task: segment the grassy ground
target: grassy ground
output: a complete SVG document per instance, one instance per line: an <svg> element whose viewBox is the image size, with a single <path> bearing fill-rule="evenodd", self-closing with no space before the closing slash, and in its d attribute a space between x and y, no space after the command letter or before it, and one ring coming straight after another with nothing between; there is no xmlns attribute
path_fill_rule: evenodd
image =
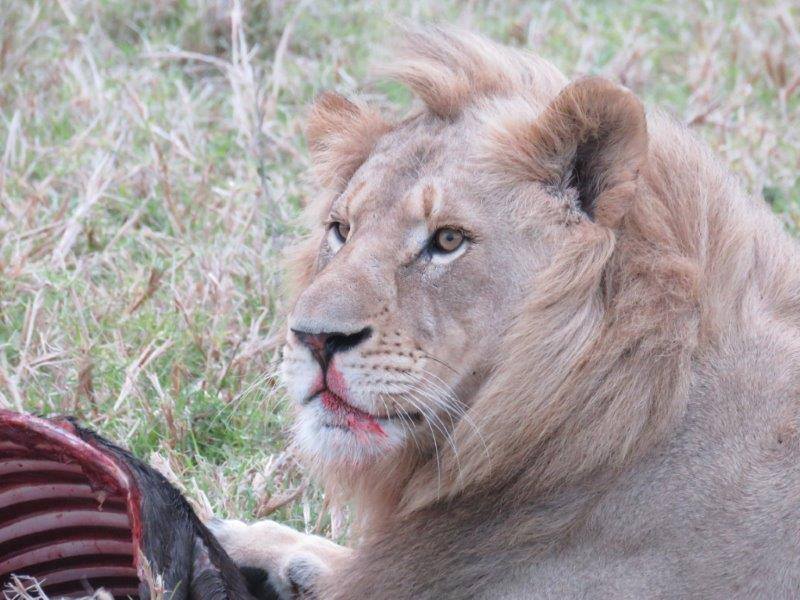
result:
<svg viewBox="0 0 800 600"><path fill-rule="evenodd" d="M308 163L302 133L304 107L321 89L356 90L378 103L401 109L410 99L402 89L369 79L368 58L385 54L394 16L459 23L513 44L534 48L572 75L601 72L624 83L650 102L665 107L706 137L755 194L769 201L791 229L800 227L800 12L793 1L759 3L674 1L662 6L642 0L625 3L440 0L436 2L251 0L230 4L221 0L58 0L36 2L5 0L0 15L0 404L42 413L73 413L171 475L204 512L247 518L266 515L338 537L345 515L323 509L322 498L285 451L287 414L272 374L281 336L278 252L297 231L293 221L303 197L314 192L303 177Z"/></svg>

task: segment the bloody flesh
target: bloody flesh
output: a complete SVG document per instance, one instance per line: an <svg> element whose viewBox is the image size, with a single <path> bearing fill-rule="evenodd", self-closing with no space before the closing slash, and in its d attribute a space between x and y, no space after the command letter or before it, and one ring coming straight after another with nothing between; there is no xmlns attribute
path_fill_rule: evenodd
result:
<svg viewBox="0 0 800 600"><path fill-rule="evenodd" d="M33 420L21 414L2 412L0 418L0 580L5 581L13 572L31 576L45 582L47 592L54 597L86 594L88 586L95 588L103 587L116 596L137 595L139 582L135 549L140 533L138 497L128 474L110 458L77 436L71 422Z"/></svg>
<svg viewBox="0 0 800 600"><path fill-rule="evenodd" d="M143 580L140 557L146 560L151 570L163 576L164 589L173 600L248 600L277 598L264 576L254 590L175 488L160 475L122 449L65 418L43 419L0 409L0 591L14 574L36 578L51 598L85 597L101 587L118 598L150 599L150 590Z"/></svg>

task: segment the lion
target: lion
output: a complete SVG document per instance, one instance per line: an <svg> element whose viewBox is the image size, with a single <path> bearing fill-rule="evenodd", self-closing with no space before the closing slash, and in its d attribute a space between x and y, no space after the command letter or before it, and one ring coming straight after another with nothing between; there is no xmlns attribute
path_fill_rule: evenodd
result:
<svg viewBox="0 0 800 600"><path fill-rule="evenodd" d="M310 202L311 234L296 249L291 268L293 296L282 368L288 394L296 402L295 444L331 495L354 504L354 540L350 549L275 523L216 522L214 530L237 563L265 570L283 597L313 597L328 600L374 598L797 598L800 589L800 248L762 201L754 200L691 131L657 110L647 110L630 90L598 77L569 81L544 59L456 29L421 28L408 30L387 75L411 88L419 103L401 120L391 121L363 102L324 92L310 111L307 134L320 194Z"/></svg>

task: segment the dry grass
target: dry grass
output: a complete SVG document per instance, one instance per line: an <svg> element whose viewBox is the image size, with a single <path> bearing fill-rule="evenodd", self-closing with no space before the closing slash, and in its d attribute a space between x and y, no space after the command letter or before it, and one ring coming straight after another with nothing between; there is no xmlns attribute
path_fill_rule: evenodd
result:
<svg viewBox="0 0 800 600"><path fill-rule="evenodd" d="M303 197L314 193L302 177L308 160L301 133L304 106L321 89L360 90L369 99L400 110L410 99L398 86L368 80L367 57L382 52L393 27L387 16L461 23L512 44L533 47L571 74L601 73L622 81L648 101L665 107L706 137L755 194L769 201L791 229L800 227L800 11L791 0L767 3L673 1L663 8L650 3L512 2L289 1L158 0L146 3L106 0L8 1L0 14L0 404L42 413L73 413L168 473L204 512L247 518L269 514L302 528L341 535L343 512L323 510L323 498L284 450L287 415L272 374L280 337L282 303L276 259L286 240L297 233L293 221Z"/></svg>

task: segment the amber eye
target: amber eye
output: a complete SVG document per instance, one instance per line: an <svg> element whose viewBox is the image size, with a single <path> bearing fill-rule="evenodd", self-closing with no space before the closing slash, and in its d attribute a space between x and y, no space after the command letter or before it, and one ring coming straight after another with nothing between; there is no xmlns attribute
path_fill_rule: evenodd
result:
<svg viewBox="0 0 800 600"><path fill-rule="evenodd" d="M348 224L340 222L335 222L331 224L331 228L334 232L339 242L344 243L347 239L349 235L350 230L350 226Z"/></svg>
<svg viewBox="0 0 800 600"><path fill-rule="evenodd" d="M455 229L449 228L442 228L435 233L433 239L433 247L435 251L442 253L451 253L455 251L461 246L464 241L465 237L463 233Z"/></svg>

